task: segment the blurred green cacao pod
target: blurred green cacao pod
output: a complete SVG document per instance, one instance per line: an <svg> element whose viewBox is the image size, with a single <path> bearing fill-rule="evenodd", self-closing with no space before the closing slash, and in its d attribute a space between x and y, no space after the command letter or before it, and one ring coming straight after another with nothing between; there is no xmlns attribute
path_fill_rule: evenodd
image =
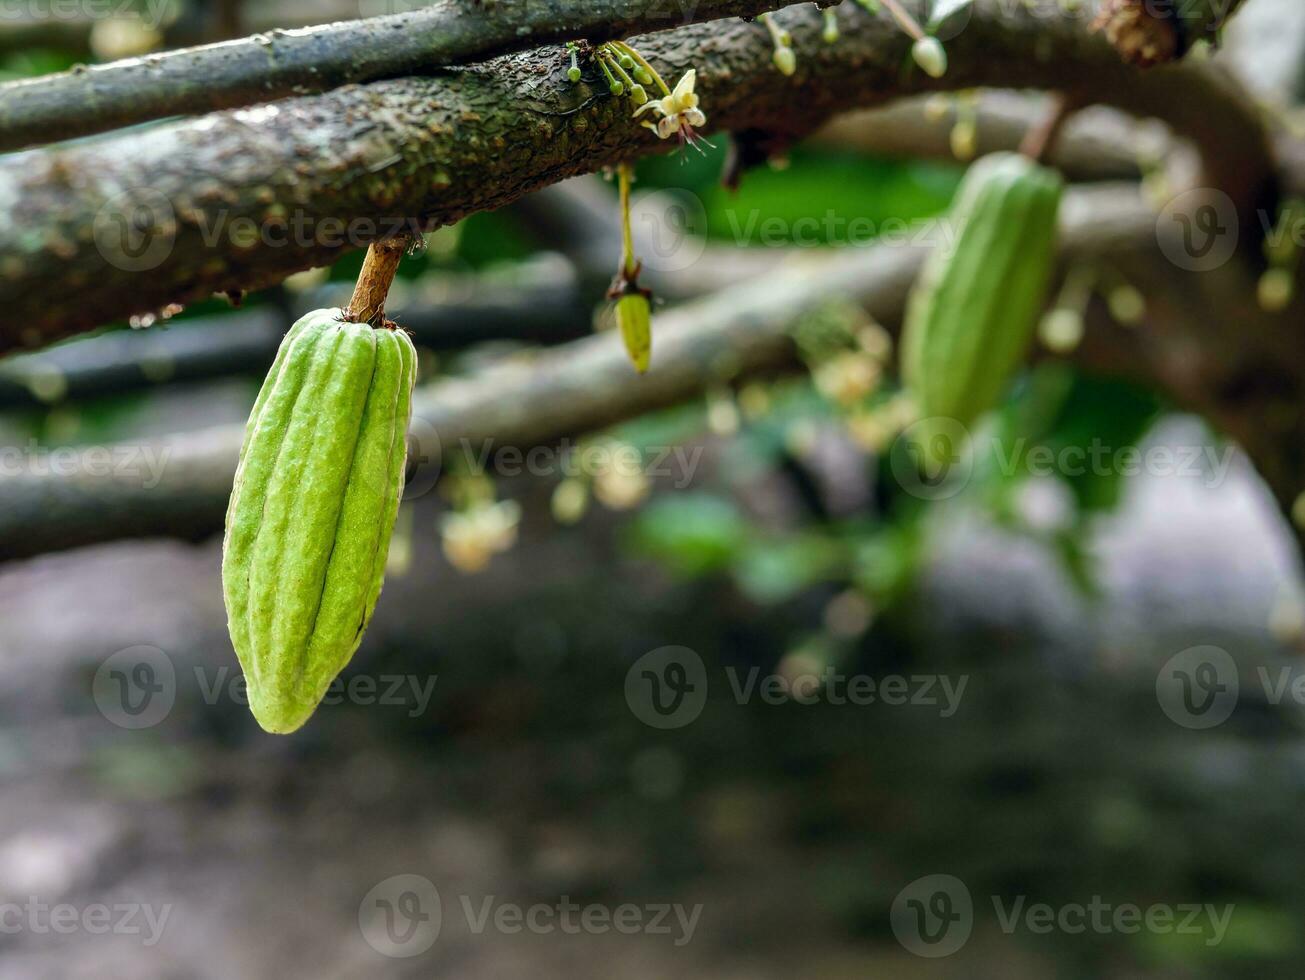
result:
<svg viewBox="0 0 1305 980"><path fill-rule="evenodd" d="M651 362L651 303L647 295L637 290L621 296L616 303L616 320L629 356L639 374L647 373Z"/></svg>
<svg viewBox="0 0 1305 980"><path fill-rule="evenodd" d="M966 426L995 406L1031 345L1053 275L1057 219L1063 188L1060 175L1023 156L1003 153L987 156L971 167L961 186L949 220L956 240L941 243L928 259L908 304L902 345L903 377L927 430L931 419L950 432Z"/></svg>
<svg viewBox="0 0 1305 980"><path fill-rule="evenodd" d="M407 334L344 321L340 310L322 310L306 315L287 333L249 419L228 512L223 557L223 586L231 638L247 681L251 710L264 730L282 735L305 724L359 645L381 590L388 551L403 486L416 356Z"/></svg>

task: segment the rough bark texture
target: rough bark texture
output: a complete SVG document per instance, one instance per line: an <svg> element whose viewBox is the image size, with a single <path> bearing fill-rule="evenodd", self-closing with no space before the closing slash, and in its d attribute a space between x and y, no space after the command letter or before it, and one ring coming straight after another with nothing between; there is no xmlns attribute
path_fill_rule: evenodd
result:
<svg viewBox="0 0 1305 980"><path fill-rule="evenodd" d="M782 6L787 0L704 0L690 6L651 0L444 0L412 12L289 31L276 30L246 39L130 59L0 86L0 151L88 135L156 119L243 106L272 99L327 91L340 86L402 76L517 50L532 44L583 37L599 40L729 16L750 16Z"/></svg>
<svg viewBox="0 0 1305 980"><path fill-rule="evenodd" d="M170 125L55 152L28 152L0 160L0 207L13 218L0 229L0 303L9 315L0 326L0 354L24 346L40 346L119 318L227 290L263 287L416 223L429 228L508 203L544 185L630 157L668 149L631 119L628 102L611 99L599 86L566 84L564 51L554 46L424 78L396 79ZM797 76L789 80L773 69L771 40L759 25L736 22L685 28L640 40L640 47L670 77L697 65L700 90L712 129L754 128L803 135L835 112L920 92L988 85L1068 88L1080 97L1163 118L1205 149L1201 184L1223 188L1252 228L1255 208L1273 193L1273 158L1260 117L1223 72L1206 66L1187 66L1140 77L1079 19L1057 18L1055 0L1013 8L1002 0L978 0L968 28L951 42L952 70L936 83L910 67L909 40L886 17L872 18L854 4L839 9L844 38L832 47L821 42L821 14L809 4L776 15L792 32L800 56Z"/></svg>

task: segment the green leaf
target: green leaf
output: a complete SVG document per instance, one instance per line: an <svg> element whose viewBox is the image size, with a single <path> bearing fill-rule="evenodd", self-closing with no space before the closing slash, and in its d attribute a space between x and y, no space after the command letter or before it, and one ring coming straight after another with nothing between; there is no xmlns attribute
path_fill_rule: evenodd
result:
<svg viewBox="0 0 1305 980"><path fill-rule="evenodd" d="M683 493L656 500L642 511L633 522L627 542L634 552L662 563L678 574L687 577L698 577L727 567L745 545L749 535L748 524L733 502L727 499L706 493Z"/></svg>
<svg viewBox="0 0 1305 980"><path fill-rule="evenodd" d="M763 605L777 604L792 598L804 590L839 574L846 566L846 552L841 543L821 535L805 534L787 538L755 542L742 553L734 566L734 574L741 590L753 601Z"/></svg>

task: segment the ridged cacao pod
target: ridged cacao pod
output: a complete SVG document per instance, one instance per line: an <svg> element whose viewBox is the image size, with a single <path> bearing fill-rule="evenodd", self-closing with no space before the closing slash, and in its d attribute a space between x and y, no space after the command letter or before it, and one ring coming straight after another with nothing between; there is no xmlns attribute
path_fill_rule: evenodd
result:
<svg viewBox="0 0 1305 980"><path fill-rule="evenodd" d="M345 322L340 310L319 310L304 317L287 333L249 419L226 521L223 561L223 586L231 638L247 681L251 711L264 730L282 735L305 724L358 647L381 590L388 551L404 483L407 434L416 361L414 348L404 332Z"/></svg>
<svg viewBox="0 0 1305 980"><path fill-rule="evenodd" d="M1030 347L1044 305L1054 269L1057 220L1064 184L1057 173L1017 154L993 154L973 165L963 182L950 218L956 233L954 246L940 245L929 257L908 303L902 346L903 376L921 417L967 426L996 405Z"/></svg>

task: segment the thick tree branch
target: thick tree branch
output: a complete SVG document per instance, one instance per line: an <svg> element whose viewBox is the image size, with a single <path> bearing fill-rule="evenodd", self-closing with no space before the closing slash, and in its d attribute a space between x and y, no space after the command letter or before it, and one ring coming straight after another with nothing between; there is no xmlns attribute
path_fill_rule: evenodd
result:
<svg viewBox="0 0 1305 980"><path fill-rule="evenodd" d="M745 283L657 318L652 369L636 380L618 338L608 334L587 338L530 358L512 359L463 379L448 380L419 391L415 405L414 451L421 466L438 468L441 455L469 447L474 454L484 445L526 447L599 429L696 396L715 384L794 365L790 329L811 307L848 297L888 324L897 321L927 248L914 244L847 249L834 256L802 256L754 282ZM18 451L0 458L0 560L126 537L172 535L196 539L220 528L244 428L233 425L158 443L136 443L86 450L64 458ZM1154 248L1154 216L1128 189L1112 188L1072 194L1067 209L1066 255L1071 258L1117 254L1123 248ZM1148 371L1135 332L1083 347L1089 363L1144 373Z"/></svg>
<svg viewBox="0 0 1305 980"><path fill-rule="evenodd" d="M0 86L0 151L87 135L161 118L238 107L290 96L324 92L340 86L402 76L497 55L553 41L584 37L600 40L730 16L751 16L783 6L788 0L706 0L683 6L658 0L443 0L415 11L290 31L275 31L245 39L136 58Z"/></svg>
<svg viewBox="0 0 1305 980"><path fill-rule="evenodd" d="M264 287L417 223L430 228L506 204L542 186L631 157L668 149L631 119L628 103L586 86L567 85L561 51L552 47L427 77L382 82L161 127L55 152L31 152L0 159L0 207L12 218L0 227L0 354L24 346L40 346L115 319L229 290ZM799 51L799 72L791 80L774 71L770 38L762 27L738 22L691 27L639 40L642 49L670 76L697 65L703 104L715 129L754 128L803 135L835 112L920 92L980 86L1056 87L1076 97L1162 118L1203 147L1204 172L1195 179L1229 193L1248 228L1255 228L1255 208L1273 193L1273 157L1259 115L1222 71L1192 64L1142 76L1122 64L1104 41L1087 35L1083 21L1056 17L1057 0L1013 7L1004 0L978 0L970 26L951 43L952 69L937 83L910 67L909 40L887 18L869 18L859 6L841 11L845 33L836 46L821 41L821 16L811 4L779 12Z"/></svg>

